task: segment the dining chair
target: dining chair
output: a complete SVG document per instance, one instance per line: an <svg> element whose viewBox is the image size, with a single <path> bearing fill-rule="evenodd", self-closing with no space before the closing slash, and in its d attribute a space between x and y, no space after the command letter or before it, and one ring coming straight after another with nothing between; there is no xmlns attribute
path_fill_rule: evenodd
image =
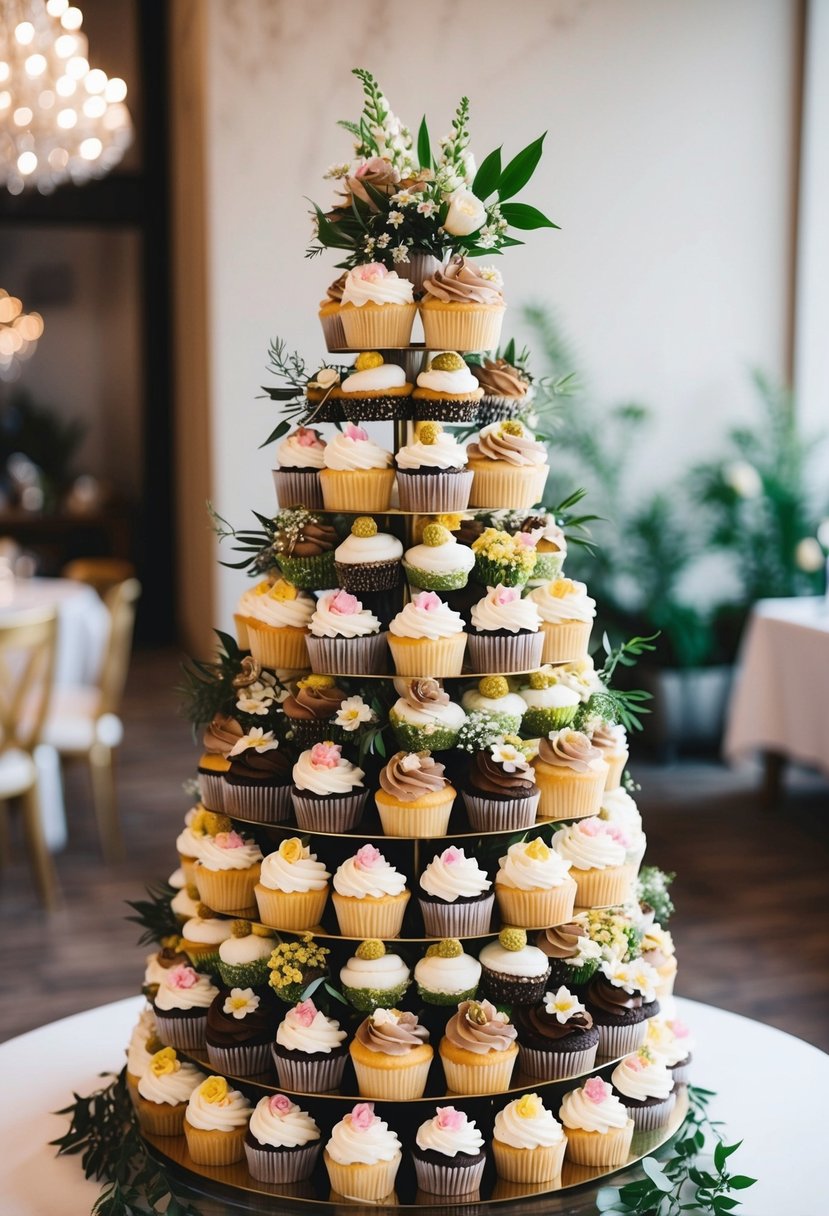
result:
<svg viewBox="0 0 829 1216"><path fill-rule="evenodd" d="M0 622L0 815L5 833L11 798L20 801L28 852L41 898L47 909L57 904L57 885L53 863L44 836L35 749L39 746L52 695L57 633L57 618L53 609L33 609L5 615Z"/></svg>
<svg viewBox="0 0 829 1216"><path fill-rule="evenodd" d="M123 725L119 713L129 667L137 601L141 593L141 585L135 578L127 578L109 589L103 597L110 616L109 630L98 683L88 686L56 686L42 739L58 752L62 761L85 760L89 769L95 815L104 856L111 862L124 855L117 805L114 768L115 753L123 738Z"/></svg>
<svg viewBox="0 0 829 1216"><path fill-rule="evenodd" d="M67 564L61 571L63 577L87 584L95 589L102 599L106 599L107 594L119 584L135 577L136 571L132 563L125 559L110 557L90 557L75 559Z"/></svg>

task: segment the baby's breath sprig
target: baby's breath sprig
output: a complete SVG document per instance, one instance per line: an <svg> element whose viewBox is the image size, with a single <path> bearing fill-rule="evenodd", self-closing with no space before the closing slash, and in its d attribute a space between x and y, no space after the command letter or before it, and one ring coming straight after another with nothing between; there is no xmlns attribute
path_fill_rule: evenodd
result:
<svg viewBox="0 0 829 1216"><path fill-rule="evenodd" d="M502 741L504 737L504 725L502 716L491 713L486 710L475 710L469 714L459 731L456 747L471 754L485 749Z"/></svg>

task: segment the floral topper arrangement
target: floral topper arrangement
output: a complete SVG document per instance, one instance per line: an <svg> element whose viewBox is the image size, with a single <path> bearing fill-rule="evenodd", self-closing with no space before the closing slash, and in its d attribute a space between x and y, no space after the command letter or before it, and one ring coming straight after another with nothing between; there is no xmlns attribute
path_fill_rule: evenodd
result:
<svg viewBox="0 0 829 1216"><path fill-rule="evenodd" d="M488 154L478 168L469 145L469 100L463 96L458 106L449 133L439 141L439 151L435 156L425 117L421 121L416 144L408 127L394 113L373 75L360 67L352 72L363 84L364 106L358 122L339 122L354 137L354 158L331 166L324 177L339 183L339 192L327 213L314 203L315 236L306 253L310 258L329 248L344 252L343 269L376 260L390 267L408 264L412 254L430 254L442 260L452 254L477 256L524 243L509 233L510 228L518 230L559 227L533 205L511 201L528 183L541 159L544 134L528 145L503 166L500 147Z"/></svg>

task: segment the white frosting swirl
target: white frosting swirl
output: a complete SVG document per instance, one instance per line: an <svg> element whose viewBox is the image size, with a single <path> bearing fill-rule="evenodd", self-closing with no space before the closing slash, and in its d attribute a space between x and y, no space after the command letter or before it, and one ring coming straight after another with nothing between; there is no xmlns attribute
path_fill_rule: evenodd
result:
<svg viewBox="0 0 829 1216"><path fill-rule="evenodd" d="M189 919L198 915L199 901L192 899L185 888L181 888L171 901L171 909L175 915L181 918Z"/></svg>
<svg viewBox="0 0 829 1216"><path fill-rule="evenodd" d="M259 1144L275 1148L299 1148L319 1139L321 1134L318 1126L312 1117L292 1101L287 1111L281 1112L272 1108L270 1096L265 1096L259 1100L251 1116L249 1128L252 1136Z"/></svg>
<svg viewBox="0 0 829 1216"><path fill-rule="evenodd" d="M635 801L623 787L619 786L615 789L603 792L599 816L604 821L618 826L631 836L641 832L642 828L642 818Z"/></svg>
<svg viewBox="0 0 829 1216"><path fill-rule="evenodd" d="M298 432L294 432L286 437L277 449L277 462L280 468L317 469L324 467L324 456L325 444L316 442L309 444L300 443Z"/></svg>
<svg viewBox="0 0 829 1216"><path fill-rule="evenodd" d="M355 989L373 989L379 991L386 991L394 989L406 983L410 976L410 970L399 955L390 952L377 959L361 959L355 955L350 958L340 972L340 980L344 986Z"/></svg>
<svg viewBox="0 0 829 1216"><path fill-rule="evenodd" d="M188 824L179 834L176 840L176 850L181 856L198 859L201 855L206 837L204 834L194 832Z"/></svg>
<svg viewBox="0 0 829 1216"><path fill-rule="evenodd" d="M546 974L550 966L549 958L537 946L527 945L519 950L508 950L496 940L487 944L479 953L479 962L489 970L506 975L537 978Z"/></svg>
<svg viewBox="0 0 829 1216"><path fill-rule="evenodd" d="M380 898L384 896L398 896L405 890L406 878L380 854L375 863L369 866L361 865L359 855L346 859L335 872L333 883L334 890L341 896L360 899L365 898Z"/></svg>
<svg viewBox="0 0 829 1216"><path fill-rule="evenodd" d="M186 1114L187 1121L193 1128L208 1131L229 1131L247 1125L251 1110L250 1102L237 1090L229 1089L225 1097L218 1101L210 1102L205 1099L203 1092L203 1084L193 1091L189 1099Z"/></svg>
<svg viewBox="0 0 829 1216"><path fill-rule="evenodd" d="M289 1011L276 1030L276 1043L287 1050L296 1051L308 1054L315 1053L329 1054L339 1048L346 1035L336 1020L329 1018L321 1011L317 1010L310 1024L306 1024L299 1016L296 1007Z"/></svg>
<svg viewBox="0 0 829 1216"><path fill-rule="evenodd" d="M587 594L586 584L573 580L557 580L552 583L548 583L534 589L528 597L533 600L543 621L553 624L558 624L571 621L590 622L596 617L596 601ZM553 589L563 582L569 583L571 587L566 594L558 595L552 593Z"/></svg>
<svg viewBox="0 0 829 1216"><path fill-rule="evenodd" d="M560 1143L564 1134L561 1126L550 1111L542 1104L539 1113L530 1115L520 1115L520 1108L521 1099L515 1099L497 1114L494 1123L494 1138L500 1142L516 1149L532 1150L541 1147L551 1147Z"/></svg>
<svg viewBox="0 0 829 1216"><path fill-rule="evenodd" d="M534 844L520 841L509 847L506 856L499 858L499 871L496 877L496 884L519 890L548 889L559 886L568 876L570 863L551 848L546 850L546 856L532 856L528 850Z"/></svg>
<svg viewBox="0 0 829 1216"><path fill-rule="evenodd" d="M445 704L435 704L428 706L414 707L402 696L394 704L391 711L396 718L411 726L421 726L427 728L439 726L458 731L465 721L466 716L462 708L454 702L450 701Z"/></svg>
<svg viewBox="0 0 829 1216"><path fill-rule="evenodd" d="M443 601L436 607L419 606L418 602L425 593L421 593L405 606L391 621L389 627L390 632L396 636L418 640L422 639L435 640L456 635L464 630L464 620Z"/></svg>
<svg viewBox="0 0 829 1216"><path fill-rule="evenodd" d="M467 712L486 711L493 713L507 714L513 717L521 718L525 712L527 707L521 696L516 693L508 693L502 697L492 698L484 696L476 687L464 693L461 702L462 706Z"/></svg>
<svg viewBox="0 0 829 1216"><path fill-rule="evenodd" d="M397 365L384 363L378 366L361 371L353 371L342 383L342 391L346 393L360 393L386 390L386 389L403 387L406 382L406 376L403 368Z"/></svg>
<svg viewBox="0 0 829 1216"><path fill-rule="evenodd" d="M468 458L466 447L458 443L449 432L440 432L433 443L428 444L415 440L399 449L396 456L396 463L400 470L416 470L421 468L460 469L466 465Z"/></svg>
<svg viewBox="0 0 829 1216"><path fill-rule="evenodd" d="M459 1153L473 1156L479 1154L484 1145L484 1140L475 1122L465 1117L460 1126L440 1127L440 1118L439 1114L420 1125L416 1134L416 1145L423 1151L434 1151L449 1157L454 1157Z"/></svg>
<svg viewBox="0 0 829 1216"><path fill-rule="evenodd" d="M369 636L378 633L380 629L380 620L368 609L360 605L358 611L351 613L333 612L330 606L338 592L332 591L321 596L317 602L317 607L310 621L310 633L316 638L352 638Z"/></svg>
<svg viewBox="0 0 829 1216"><path fill-rule="evenodd" d="M145 970L143 980L143 986L147 988L153 985L159 985L164 976L165 968L160 964L158 952L148 954L145 958Z"/></svg>
<svg viewBox="0 0 829 1216"><path fill-rule="evenodd" d="M186 880L183 869L180 865L168 878L168 885L179 891L186 886Z"/></svg>
<svg viewBox="0 0 829 1216"><path fill-rule="evenodd" d="M610 1094L601 1102L594 1102L586 1095L583 1087L568 1092L564 1097L559 1114L560 1119L565 1127L604 1134L612 1130L623 1128L629 1119L626 1109L615 1095Z"/></svg>
<svg viewBox="0 0 829 1216"><path fill-rule="evenodd" d="M240 603L240 613L255 621L274 627L283 627L306 628L315 608L315 599L301 590L297 592L294 598L283 598L279 582L271 586L267 581L257 585L251 598L242 611Z"/></svg>
<svg viewBox="0 0 829 1216"><path fill-rule="evenodd" d="M475 565L475 556L470 548L457 542L456 538L450 535L450 539L439 545L419 544L408 549L404 556L405 561L414 568L434 574L442 575L461 571L470 572Z"/></svg>
<svg viewBox="0 0 829 1216"><path fill-rule="evenodd" d="M477 393L479 389L477 378L472 374L468 367L464 366L455 370L442 370L438 369L426 370L420 373L417 378L417 387L449 395Z"/></svg>
<svg viewBox="0 0 829 1216"><path fill-rule="evenodd" d="M196 871L200 865L211 871L241 870L250 868L261 861L262 853L255 841L251 839L243 839L243 843L236 847L223 847L216 837L208 836L205 840L201 855L196 864Z"/></svg>
<svg viewBox="0 0 829 1216"><path fill-rule="evenodd" d="M155 1017L151 1008L147 1006L141 1012L137 1023L131 1035L127 1050L127 1071L135 1077L140 1077L148 1066L153 1055L147 1049L147 1042L150 1037L156 1035L157 1031Z"/></svg>
<svg viewBox="0 0 829 1216"><path fill-rule="evenodd" d="M217 917L204 918L197 916L185 922L182 928L182 936L185 941L203 945L218 945L232 935L231 921Z"/></svg>
<svg viewBox="0 0 829 1216"><path fill-rule="evenodd" d="M662 1060L669 1067L673 1067L683 1061L693 1052L695 1045L694 1038L683 1024L659 1017L648 1019L645 1044L654 1056ZM675 1027L680 1027L682 1034L677 1034Z"/></svg>
<svg viewBox="0 0 829 1216"><path fill-rule="evenodd" d="M205 1079L205 1075L193 1064L177 1061L179 1066L175 1071L157 1077L148 1067L139 1077L138 1086L139 1094L148 1101L173 1106L187 1102L193 1092Z"/></svg>
<svg viewBox="0 0 829 1216"><path fill-rule="evenodd" d="M421 875L419 882L420 887L429 894L447 903L453 903L459 898L476 898L489 889L492 884L485 871L480 868L475 857L466 857L464 849L447 849L442 854L434 856Z"/></svg>
<svg viewBox="0 0 829 1216"><path fill-rule="evenodd" d="M668 1098L673 1088L674 1079L663 1060L649 1061L638 1053L633 1053L622 1060L612 1072L611 1081L616 1090L626 1097L639 1101L651 1098L664 1100Z"/></svg>
<svg viewBox="0 0 829 1216"><path fill-rule="evenodd" d="M199 973L194 984L188 988L180 988L170 985L169 977L179 969L171 968L166 973L160 984L154 1000L155 1007L164 1012L174 1010L186 1011L207 1009L220 990L211 983L209 976Z"/></svg>
<svg viewBox="0 0 829 1216"><path fill-rule="evenodd" d="M338 433L325 447L325 468L340 471L352 471L388 468L392 463L392 455L369 438L351 437L347 432ZM353 433L358 436L361 432L358 427Z"/></svg>
<svg viewBox="0 0 829 1216"><path fill-rule="evenodd" d="M293 769L293 781L299 790L311 792L320 795L338 794L343 795L349 794L355 789L363 787L364 771L353 764L346 758L341 755L335 767L314 764L312 760L312 749L302 752Z"/></svg>
<svg viewBox="0 0 829 1216"><path fill-rule="evenodd" d="M364 1130L352 1126L351 1116L347 1115L334 1126L326 1148L332 1160L341 1165L358 1164L374 1165L379 1162L392 1160L401 1152L401 1143L395 1132L390 1129L388 1124L375 1115L371 1125Z"/></svg>
<svg viewBox="0 0 829 1216"><path fill-rule="evenodd" d="M471 610L471 623L477 630L485 632L504 630L514 633L521 631L537 632L540 627L540 619L537 607L530 598L519 598L500 604L499 599L504 589L500 587L488 588L487 595L476 603Z"/></svg>
<svg viewBox="0 0 829 1216"><path fill-rule="evenodd" d="M219 947L219 956L221 961L229 965L243 965L258 961L269 957L276 945L274 938L261 936L251 933L243 937L231 936L221 943Z"/></svg>
<svg viewBox="0 0 829 1216"><path fill-rule="evenodd" d="M611 834L611 827L597 819L589 818L568 825L558 830L553 837L553 847L557 854L575 868L580 870L599 869L624 865L626 857L626 845L622 843Z"/></svg>
<svg viewBox="0 0 829 1216"><path fill-rule="evenodd" d="M260 882L266 888L287 893L318 891L325 889L330 875L322 862L317 861L316 854L310 853L310 847L305 845L301 857L296 861L288 861L278 850L265 857L262 863Z"/></svg>
<svg viewBox="0 0 829 1216"><path fill-rule="evenodd" d="M409 304L413 302L413 285L411 281L399 277L396 271L389 271L381 276L378 270L376 277L366 278L360 273L362 268L358 267L347 273L342 295L342 304L352 304L359 307L369 304Z"/></svg>
<svg viewBox="0 0 829 1216"><path fill-rule="evenodd" d="M556 683L547 688L535 689L528 687L519 689L519 694L527 708L556 709L579 705L580 699L576 693L562 684Z"/></svg>
<svg viewBox="0 0 829 1216"><path fill-rule="evenodd" d="M382 562L398 560L403 556L403 546L398 538L388 533L379 532L367 538L350 533L336 549L334 555L335 561L347 564L359 564L371 562Z"/></svg>
<svg viewBox="0 0 829 1216"><path fill-rule="evenodd" d="M416 963L414 974L415 981L429 992L446 995L465 993L476 988L480 980L481 966L480 961L465 953L456 957L446 958L435 956L424 957Z"/></svg>

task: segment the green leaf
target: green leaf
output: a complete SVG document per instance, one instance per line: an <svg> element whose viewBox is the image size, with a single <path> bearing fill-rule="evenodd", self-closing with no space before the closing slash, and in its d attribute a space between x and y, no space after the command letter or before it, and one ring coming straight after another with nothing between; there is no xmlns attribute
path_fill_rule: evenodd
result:
<svg viewBox="0 0 829 1216"><path fill-rule="evenodd" d="M501 175L498 186L498 195L502 201L514 196L525 186L532 176L540 160L542 153L545 133L522 150L508 163Z"/></svg>
<svg viewBox="0 0 829 1216"><path fill-rule="evenodd" d="M666 1194L670 1193L674 1188L674 1182L664 1172L660 1164L652 1157L646 1157L642 1160L641 1164L644 1171L659 1190Z"/></svg>
<svg viewBox="0 0 829 1216"><path fill-rule="evenodd" d="M721 1139L717 1144L714 1150L713 1158L715 1166L718 1171L722 1171L726 1161L730 1156L738 1150L743 1141L739 1141L731 1145L726 1145Z"/></svg>
<svg viewBox="0 0 829 1216"><path fill-rule="evenodd" d="M481 201L485 201L498 187L501 176L501 148L499 147L485 157L475 175L472 185L472 191Z"/></svg>
<svg viewBox="0 0 829 1216"><path fill-rule="evenodd" d="M740 1175L731 1175L728 1180L728 1185L730 1189L738 1190L747 1189L756 1184L757 1179L748 1176Z"/></svg>
<svg viewBox="0 0 829 1216"><path fill-rule="evenodd" d="M720 1195L714 1198L712 1204L713 1210L717 1213L723 1213L731 1211L740 1205L740 1201L729 1197Z"/></svg>
<svg viewBox="0 0 829 1216"><path fill-rule="evenodd" d="M504 360L509 364L514 366L516 354L515 351L515 339L511 338L504 349L503 356Z"/></svg>
<svg viewBox="0 0 829 1216"><path fill-rule="evenodd" d="M309 200L314 210L317 221L317 232L320 242L327 247L333 248L352 249L354 245L354 241L344 233L341 225L336 225L329 221L318 205Z"/></svg>
<svg viewBox="0 0 829 1216"><path fill-rule="evenodd" d="M429 134L425 114L421 120L418 132L417 141L417 149L418 161L421 168L430 169L432 162L432 158Z"/></svg>
<svg viewBox="0 0 829 1216"><path fill-rule="evenodd" d="M500 208L502 216L511 226L520 230L530 230L545 227L557 229L561 228L536 208L530 205L522 203L503 203Z"/></svg>
<svg viewBox="0 0 829 1216"><path fill-rule="evenodd" d="M286 420L282 420L263 443L259 445L260 449L264 448L284 436L290 429L290 423Z"/></svg>

